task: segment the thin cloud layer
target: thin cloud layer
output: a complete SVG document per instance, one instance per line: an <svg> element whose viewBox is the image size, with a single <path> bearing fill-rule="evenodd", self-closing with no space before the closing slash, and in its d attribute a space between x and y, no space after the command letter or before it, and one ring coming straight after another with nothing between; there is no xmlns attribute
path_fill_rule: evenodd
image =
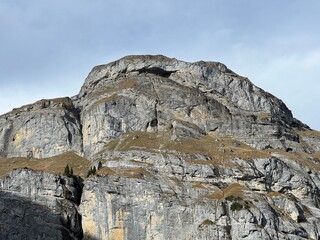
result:
<svg viewBox="0 0 320 240"><path fill-rule="evenodd" d="M320 19L318 12L320 2L315 0L306 2L295 0L276 1L272 0L267 2L248 0L202 0L198 1L180 0L174 1L164 0L160 1L132 0L97 0L93 1L79 0L62 1L58 0L54 2L46 0L24 1L20 0L14 1L5 0L0 2L0 26L1 30L0 47L0 87L3 91L0 96L0 112L3 113L21 105L44 98L74 95L78 92L85 78L93 66L105 63L130 54L161 54L187 61L209 60L222 62L239 74L250 78L254 83L281 98L293 112L295 116L316 129L320 129L319 93L320 33L316 25Z"/></svg>

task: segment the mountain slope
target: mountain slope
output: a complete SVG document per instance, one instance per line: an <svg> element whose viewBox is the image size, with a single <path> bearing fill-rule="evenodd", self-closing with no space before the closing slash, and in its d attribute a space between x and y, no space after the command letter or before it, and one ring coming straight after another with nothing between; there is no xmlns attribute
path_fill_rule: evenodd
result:
<svg viewBox="0 0 320 240"><path fill-rule="evenodd" d="M82 224L81 234L70 236L74 239L81 238L82 231L85 239L318 239L320 235L319 183L320 159L320 134L294 118L291 112L281 100L257 87L246 78L239 76L219 62L203 62L189 63L162 56L128 56L111 63L95 67L88 76L78 95L71 98L44 100L20 108L0 117L0 154L6 160L0 160L1 174L8 173L11 168L24 166L58 174L67 162L76 169L75 174L84 175L83 171L89 164L98 168L98 162L103 164L97 175L83 179L83 187L77 194L82 196L77 205L71 204L81 216ZM0 180L1 189L15 195L20 193L13 186L18 175L14 172ZM27 198L43 193L33 189L31 182L31 190L23 195ZM56 198L56 193L44 193L50 197ZM42 158L45 164L38 163ZM45 201L39 202L46 206Z"/></svg>

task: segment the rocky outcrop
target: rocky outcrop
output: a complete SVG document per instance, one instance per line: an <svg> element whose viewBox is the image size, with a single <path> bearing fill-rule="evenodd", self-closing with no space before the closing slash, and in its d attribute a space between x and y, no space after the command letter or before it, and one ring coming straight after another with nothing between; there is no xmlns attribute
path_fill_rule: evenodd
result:
<svg viewBox="0 0 320 240"><path fill-rule="evenodd" d="M2 157L18 157L37 158L50 157L70 150L91 160L92 166L98 169L97 174L82 180L77 177L70 178L38 171L25 169L15 170L6 177L0 178L0 220L4 223L0 228L0 238L11 239L28 239L27 228L35 229L31 239L209 239L320 239L320 154L320 134L293 117L291 112L281 100L257 87L246 78L239 76L219 62L203 62L189 63L161 56L129 56L111 63L95 67L88 76L79 94L71 98L44 100L22 107L0 117L0 153ZM33 209L38 218L30 225Z"/></svg>
<svg viewBox="0 0 320 240"><path fill-rule="evenodd" d="M172 154L145 154L131 151L117 155L122 156L121 160L108 161L104 163L112 170L108 174L86 179L80 207L84 235L94 236L98 239L318 239L320 226L319 211L319 174L283 155L277 155L266 158L255 158L246 160L237 158L230 159L221 165L215 164L207 157L200 154L191 162L187 156L183 157Z"/></svg>
<svg viewBox="0 0 320 240"><path fill-rule="evenodd" d="M48 173L26 169L19 169L11 172L8 176L0 178L0 219L1 224L0 239L78 239L82 239L83 235L81 221L81 217L78 212L78 206L82 192L82 180L78 177L71 177L59 176Z"/></svg>
<svg viewBox="0 0 320 240"><path fill-rule="evenodd" d="M72 150L81 153L82 151L82 142L81 125L79 121L77 109L76 111L70 98L58 98L60 99L41 100L33 104L27 105L20 108L16 109L9 113L1 116L0 121L0 157L18 157L41 158L54 156Z"/></svg>
<svg viewBox="0 0 320 240"><path fill-rule="evenodd" d="M20 108L0 117L0 154L4 157L31 157L40 158L54 156L71 150L93 159L95 154L100 152L109 141L131 131L156 132L171 131L173 140L182 137L199 137L213 133L223 136L231 135L238 140L245 142L258 149L270 148L281 149L290 149L301 152L309 148L314 149L314 144L307 146L299 145L300 137L293 127L304 129L305 126L294 119L290 111L282 101L252 84L249 80L234 73L221 63L211 62L203 62L189 63L161 56L129 56L115 62L95 67L88 76L79 94L71 99L67 98L44 100Z"/></svg>
<svg viewBox="0 0 320 240"><path fill-rule="evenodd" d="M157 132L171 130L173 138L186 137L199 137L211 133L217 133L221 136L231 135L240 140L246 142L259 149L268 148L286 149L291 148L297 151L304 151L298 143L299 137L292 127L294 120L290 111L282 101L252 84L249 80L234 73L228 69L223 64L214 62L204 62L188 63L160 56L130 56L106 65L95 67L88 76L76 100L76 106L80 108L83 127L83 134L84 154L89 157L102 150L105 144L111 139L117 138L128 132L135 131Z"/></svg>

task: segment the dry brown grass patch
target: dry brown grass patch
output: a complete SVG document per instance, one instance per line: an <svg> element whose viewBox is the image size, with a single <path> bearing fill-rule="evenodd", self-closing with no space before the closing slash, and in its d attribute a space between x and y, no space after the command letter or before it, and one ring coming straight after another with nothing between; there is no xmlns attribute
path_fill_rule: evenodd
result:
<svg viewBox="0 0 320 240"><path fill-rule="evenodd" d="M248 159L257 158L265 158L270 157L270 154L266 151L254 149L247 145L238 141L237 141L230 137L216 137L207 135L201 139L187 138L174 141L171 140L171 131L156 133L138 132L132 132L128 133L121 138L121 140L118 139L112 140L107 144L105 150L110 150L125 151L136 150L156 153L181 154L187 155L188 154L204 154L210 157L211 160L204 160L185 157L186 160L191 163L202 164L212 164L225 167L235 167L234 163L227 160L234 158Z"/></svg>
<svg viewBox="0 0 320 240"><path fill-rule="evenodd" d="M4 159L0 160L0 176L3 176L9 173L14 169L27 167L31 169L49 172L56 174L62 174L67 164L73 168L74 175L79 175L85 177L87 173L88 169L90 165L90 161L80 156L73 152L69 152L53 157L40 159L18 158L12 158Z"/></svg>
<svg viewBox="0 0 320 240"><path fill-rule="evenodd" d="M209 189L204 185L202 184L204 183L198 182L194 182L192 186L192 188L205 189Z"/></svg>
<svg viewBox="0 0 320 240"><path fill-rule="evenodd" d="M312 130L306 130L304 131L296 131L297 133L303 137L304 136L310 137L313 138L311 137L315 138L319 138L320 140L320 131Z"/></svg>
<svg viewBox="0 0 320 240"><path fill-rule="evenodd" d="M114 175L115 173L114 171L107 167L102 167L101 169L97 170L96 174L101 175Z"/></svg>
<svg viewBox="0 0 320 240"><path fill-rule="evenodd" d="M115 175L121 176L129 178L134 178L141 179L146 175L148 175L148 173L144 168L138 167L140 168L126 168L120 169L115 172Z"/></svg>
<svg viewBox="0 0 320 240"><path fill-rule="evenodd" d="M235 183L231 184L227 187L226 188L216 192L212 194L206 195L203 197L210 199L222 199L230 196L237 197L242 197L243 195L243 191L247 189L245 186L238 183Z"/></svg>
<svg viewBox="0 0 320 240"><path fill-rule="evenodd" d="M276 154L282 155L291 159L299 163L308 168L316 171L320 171L320 162L317 162L316 159L320 159L320 153L308 154L309 153L300 152L302 153L292 152L286 152L282 150L272 150L273 153L278 153Z"/></svg>
<svg viewBox="0 0 320 240"><path fill-rule="evenodd" d="M271 118L271 114L270 113L262 112L257 115L258 119L267 119Z"/></svg>
<svg viewBox="0 0 320 240"><path fill-rule="evenodd" d="M281 193L277 192L269 192L265 195L268 197L272 197L270 198L276 197L280 197L283 195Z"/></svg>
<svg viewBox="0 0 320 240"><path fill-rule="evenodd" d="M100 91L94 92L93 95L94 96L106 94L110 93L117 92L124 89L135 88L137 85L136 81L133 79L128 78L124 78L119 81L118 81L112 86L107 87Z"/></svg>
<svg viewBox="0 0 320 240"><path fill-rule="evenodd" d="M113 94L113 95L106 97L103 98L93 103L94 104L90 107L98 106L97 105L109 102L112 102L118 99L120 97L116 94Z"/></svg>
<svg viewBox="0 0 320 240"><path fill-rule="evenodd" d="M173 61L177 60L173 58L169 58L165 56L161 55L130 55L125 57L122 59L133 60L141 60L139 59L147 60L151 60L164 61L168 61L170 62Z"/></svg>
<svg viewBox="0 0 320 240"><path fill-rule="evenodd" d="M147 169L141 168L143 167L133 168L125 168L111 169L107 167L104 167L96 172L99 175L108 175L119 176L129 178L143 179L145 175L146 176L148 176L151 174L145 170Z"/></svg>

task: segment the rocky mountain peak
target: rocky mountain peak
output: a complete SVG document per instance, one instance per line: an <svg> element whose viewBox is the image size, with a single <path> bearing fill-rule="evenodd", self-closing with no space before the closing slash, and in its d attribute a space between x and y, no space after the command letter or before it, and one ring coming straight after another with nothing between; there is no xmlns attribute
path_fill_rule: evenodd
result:
<svg viewBox="0 0 320 240"><path fill-rule="evenodd" d="M175 122L197 135L206 134L213 131L218 131L221 136L231 135L258 148L265 148L271 144L273 148L292 148L303 151L296 143L299 139L291 127L295 123L291 112L281 100L257 87L249 80L234 73L221 63L215 62L201 62L190 63L162 56L129 56L108 64L93 68L82 87L75 105L82 109L82 113L96 111L101 112L103 107L111 111L115 122L122 121L117 124L118 128L115 132L117 136L129 131L147 131L157 121L157 127L152 127L152 131L160 131L165 130ZM125 118L124 114L138 122L136 126L130 126L134 122ZM107 140L116 136L104 136ZM84 130L86 126L86 119L84 115ZM263 134L264 139L260 139ZM282 143L278 140L282 138Z"/></svg>
<svg viewBox="0 0 320 240"><path fill-rule="evenodd" d="M71 98L48 99L24 106L0 117L0 174L9 175L0 178L0 209L6 209L6 201L13 202L9 205L28 215L23 206L29 206L41 215L49 212L42 222L55 223L54 227L48 234L34 228L33 240L45 235L49 239L319 239L320 219L320 174L320 134L294 118L291 112L281 100L256 86L248 79L238 75L221 63L200 61L191 63L159 55L128 56L107 64L94 67L86 79L78 95ZM0 221L5 223L0 232L0 238L9 239L11 226L26 223L13 211L9 220L0 212ZM25 227L21 227L20 238L26 239ZM48 225L44 223L42 229L48 229ZM10 171L18 167L26 168Z"/></svg>
<svg viewBox="0 0 320 240"><path fill-rule="evenodd" d="M108 84L112 80L123 77L152 75L169 79L184 86L200 89L201 88L207 92L216 92L222 96L226 97L230 104L235 104L244 110L259 111L266 111L271 112L271 109L264 109L265 105L263 101L273 102L281 107L289 116L291 113L283 103L278 99L252 84L249 80L234 73L221 63L217 62L208 62L202 61L190 63L159 55L154 56L150 55L144 56L128 56L111 63L94 67L88 76L84 84L80 93L80 98L93 88L100 88ZM236 85L238 92L232 94L231 91ZM244 97L243 101L237 101L240 97ZM241 92L244 95L238 96ZM244 100L247 100L245 105Z"/></svg>

